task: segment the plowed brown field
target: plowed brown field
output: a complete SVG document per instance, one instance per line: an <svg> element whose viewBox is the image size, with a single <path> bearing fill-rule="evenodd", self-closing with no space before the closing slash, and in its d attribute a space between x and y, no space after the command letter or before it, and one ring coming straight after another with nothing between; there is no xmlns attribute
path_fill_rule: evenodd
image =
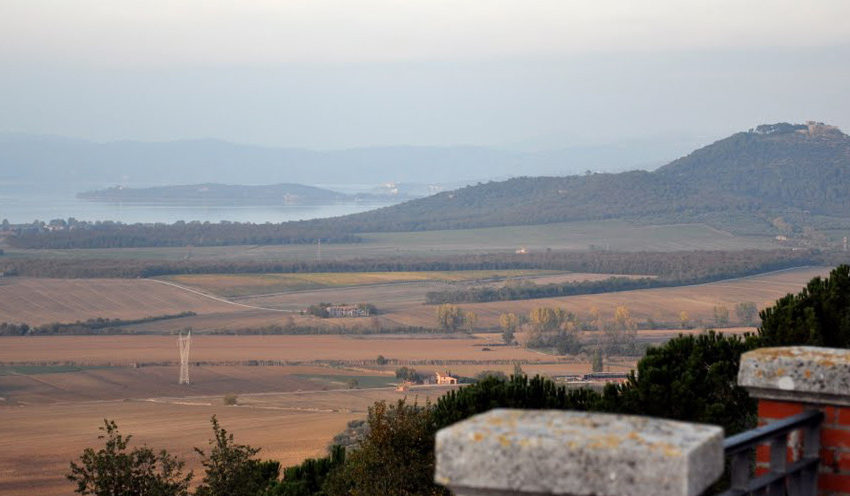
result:
<svg viewBox="0 0 850 496"><path fill-rule="evenodd" d="M192 311L198 313L228 312L241 311L242 307L216 300L175 287L144 279L47 279L9 278L0 280L0 322L22 322L33 325L57 322L71 322L93 318L134 319Z"/></svg>
<svg viewBox="0 0 850 496"><path fill-rule="evenodd" d="M221 397L157 398L139 401L90 401L52 404L0 409L0 494L7 496L55 496L71 494L74 488L64 477L70 461L78 457L84 448L99 446L98 434L104 418L116 420L122 433L134 435L134 443L146 444L157 449L164 448L186 460L188 467L199 474L201 469L198 456L192 451L192 447L206 448L211 432L209 420L214 413L224 427L235 434L236 441L262 448L260 457L278 460L285 466L295 464L307 457L321 455L334 435L342 430L349 420L365 417L367 407L377 400L394 401L404 396L389 389L382 390L320 391L272 395L240 396L240 405L227 407L221 403ZM409 397L417 396L420 402L443 393L446 388L411 391Z"/></svg>
<svg viewBox="0 0 850 496"><path fill-rule="evenodd" d="M402 360L540 360L540 354L518 347L494 347L489 351L482 351L482 347L497 340L497 336L484 337L432 338L425 335L388 337L326 336L296 336L278 335L256 336L223 336L193 335L190 360L195 361L281 360L303 362L318 360L337 360L344 361L375 360L379 354L387 358ZM49 336L0 338L0 362L51 362L66 361L88 365L123 364L170 361L175 363L178 358L176 337L140 335L136 336Z"/></svg>

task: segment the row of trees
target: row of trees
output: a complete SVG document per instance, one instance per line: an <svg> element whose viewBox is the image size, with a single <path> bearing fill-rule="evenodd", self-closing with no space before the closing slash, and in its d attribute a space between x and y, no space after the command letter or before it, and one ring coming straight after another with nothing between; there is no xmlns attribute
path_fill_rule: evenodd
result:
<svg viewBox="0 0 850 496"><path fill-rule="evenodd" d="M454 332L460 330L471 332L474 328L477 322L477 315L473 312L464 310L454 305L448 304L437 306L435 313L438 328L445 331Z"/></svg>
<svg viewBox="0 0 850 496"><path fill-rule="evenodd" d="M194 221L190 222L179 221L172 224L128 224L108 221L90 222L59 219L50 223L51 229L47 229L43 223L12 227L13 235L6 237L7 244L16 248L43 249L69 249L196 246L307 244L321 241L327 243L357 243L362 239L346 231L330 231L306 222L291 222L279 224L266 223L262 224L232 222L224 221L216 223Z"/></svg>
<svg viewBox="0 0 850 496"><path fill-rule="evenodd" d="M74 335L97 334L112 334L121 332L121 327L130 325L191 316L197 315L195 312L188 311L179 313L145 317L137 319L110 319L102 317L69 323L51 323L38 326L31 326L25 323L16 324L4 322L0 324L0 336L49 335Z"/></svg>
<svg viewBox="0 0 850 496"><path fill-rule="evenodd" d="M475 287L464 289L433 291L426 293L426 303L431 304L482 302L504 301L530 299L549 298L598 293L644 289L671 286L674 282L650 278L639 278L611 277L601 281L584 281L538 285L530 281L524 281L520 284L510 282L498 288L487 286Z"/></svg>
<svg viewBox="0 0 850 496"><path fill-rule="evenodd" d="M605 336L603 340L596 339L595 348L603 347L607 353L632 353L636 351L636 334L639 324L626 305L618 305L615 309L612 319L606 320L597 307L591 307L588 320L583 321L574 313L558 307L538 307L531 310L528 315L510 313L502 313L499 318L499 324L505 345L516 343L516 333L522 330L525 334L524 345L533 348L554 348L561 354L572 354L581 351L583 346L578 337L579 331L601 331ZM477 321L477 315L473 312L451 304L441 304L435 310L437 325L440 330L452 332L460 330L472 331ZM734 307L739 323L746 325L753 325L757 312L757 306L752 302L742 302ZM729 309L721 305L714 307L714 321L719 326L730 325ZM684 311L679 314L681 328L687 328L691 326L690 314ZM663 324L655 321L648 321L643 325L653 328Z"/></svg>
<svg viewBox="0 0 850 496"><path fill-rule="evenodd" d="M500 253L477 255L457 255L433 257L417 257L407 256L317 261L249 261L227 260L191 260L171 261L134 259L61 257L49 258L27 257L3 257L0 261L0 272L10 275L37 277L80 278L109 277L131 278L178 274L193 274L345 272L366 272L539 269L612 274L642 274L673 281L715 280L750 275L774 270L807 265L834 265L844 260L842 253L826 253L813 250L806 251L776 250L744 250L740 251L691 251L660 253L646 252L547 252L521 255Z"/></svg>
<svg viewBox="0 0 850 496"><path fill-rule="evenodd" d="M636 337L637 323L626 306L617 306L612 321L605 321L596 307L590 308L590 321L581 321L576 314L562 308L538 307L531 310L527 316L510 313L501 314L499 320L503 339L506 344L512 344L516 339L516 333L520 330L524 332L524 345L530 348L553 348L560 354L577 354L589 346L596 350L603 348L606 353L615 353L630 354L636 351ZM597 337L592 343L583 343L579 337L579 331L589 331L592 330L602 331L602 338Z"/></svg>
<svg viewBox="0 0 850 496"><path fill-rule="evenodd" d="M373 315L377 314L376 306L369 304L358 304L357 306L373 317L364 324L353 328L323 327L296 324L292 316L287 315L282 318L281 323L264 327L226 332L244 334L334 334L341 333L376 334L384 332L422 333L437 332L473 331L478 320L475 313L447 303L436 308L437 329L416 327L384 329L379 319ZM188 312L145 317L138 319L119 319L97 318L67 323L52 323L34 326L24 323L0 322L0 336L51 335L118 334L125 332L122 327L136 324L192 316L196 313ZM540 325L536 323L540 318L549 323L557 321L560 327L565 309L534 309L532 317L510 313L500 314L499 322L505 344L515 343L515 333L529 323L533 324L532 329L537 332L544 332L550 324ZM590 321L582 321L568 311L570 329L609 331L613 329L634 329L638 327L637 321L632 318L627 307L617 306L612 322L605 321L595 307L590 308ZM734 307L738 322L744 325L752 325L757 315L757 308L753 302L743 302ZM729 324L729 310L724 306L715 306L714 311L715 322L719 327ZM309 306L305 313L324 318L328 317L329 302ZM692 326L688 312L680 312L681 328ZM662 324L657 322L647 322L648 327L656 327Z"/></svg>
<svg viewBox="0 0 850 496"><path fill-rule="evenodd" d="M626 305L619 305L615 309L611 319L605 319L597 307L590 307L587 320L582 320L574 313L561 308L536 307L527 315L511 313L500 314L499 323L505 344L513 344L516 340L516 333L522 330L525 334L524 345L534 348L555 348L560 354L577 353L590 346L594 349L603 349L607 354L616 353L630 354L637 351L636 340L636 332L639 326L654 328L664 324L650 320L640 325ZM756 305L752 302L742 302L734 307L739 323L746 325L752 325L758 313ZM714 306L714 317L716 325L721 326L730 325L729 312L725 306ZM599 331L592 343L581 343L578 337L578 331ZM683 311L679 315L681 328L690 327L692 322L688 313Z"/></svg>
<svg viewBox="0 0 850 496"><path fill-rule="evenodd" d="M758 316L758 310L756 304L752 302L741 302L734 307L735 314L737 318L738 323L746 325L754 325ZM727 326L730 322L730 314L729 310L726 306L720 305L714 307L713 311L715 324L719 326Z"/></svg>

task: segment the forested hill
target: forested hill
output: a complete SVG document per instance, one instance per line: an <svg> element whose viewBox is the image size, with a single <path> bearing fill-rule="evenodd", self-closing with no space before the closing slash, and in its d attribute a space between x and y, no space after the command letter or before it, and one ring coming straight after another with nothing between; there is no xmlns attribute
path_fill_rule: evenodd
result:
<svg viewBox="0 0 850 496"><path fill-rule="evenodd" d="M524 177L472 186L363 213L328 219L260 225L192 223L168 226L134 225L103 223L59 231L23 230L6 240L12 246L26 248L82 248L136 246L174 246L212 244L254 244L313 243L317 240L343 242L358 241L358 233L389 231L408 231L539 224L584 220L623 219L649 223L703 222L739 234L784 235L804 237L810 246L824 246L823 241L842 239L850 228L850 137L833 127L822 124L793 125L784 123L760 126L713 143L652 172L634 171L615 174L590 173L579 176L555 177Z"/></svg>
<svg viewBox="0 0 850 496"><path fill-rule="evenodd" d="M761 126L752 131L739 133L700 149L659 169L654 174L665 180L692 184L705 194L729 194L739 197L755 199L761 204L793 207L819 214L845 216L850 214L850 198L847 187L850 182L850 138L835 127L819 124L801 125L778 124Z"/></svg>
<svg viewBox="0 0 850 496"><path fill-rule="evenodd" d="M748 222L759 221L769 226L772 219L783 214L792 218L804 216L850 217L850 138L835 127L819 124L795 125L783 123L763 126L728 137L698 150L653 172L635 171L616 174L592 174L564 177L526 177L477 185L377 210L330 220L314 221L338 228L365 232L445 229L615 218L641 218L669 222L749 218Z"/></svg>

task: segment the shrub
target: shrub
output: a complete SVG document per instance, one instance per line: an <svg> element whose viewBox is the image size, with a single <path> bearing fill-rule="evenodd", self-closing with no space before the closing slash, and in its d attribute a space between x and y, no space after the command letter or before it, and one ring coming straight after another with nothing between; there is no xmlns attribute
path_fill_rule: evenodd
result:
<svg viewBox="0 0 850 496"><path fill-rule="evenodd" d="M120 495L129 496L146 496L152 494L164 496L189 496L188 487L193 473L183 474L184 462L162 450L157 453L146 446L128 449L132 436L122 436L118 430L117 424L113 421L104 419L104 426L99 428L103 433L98 437L105 440L105 446L97 451L86 447L79 459L79 464L71 461L70 472L65 476L77 485L75 492L83 495L104 496Z"/></svg>

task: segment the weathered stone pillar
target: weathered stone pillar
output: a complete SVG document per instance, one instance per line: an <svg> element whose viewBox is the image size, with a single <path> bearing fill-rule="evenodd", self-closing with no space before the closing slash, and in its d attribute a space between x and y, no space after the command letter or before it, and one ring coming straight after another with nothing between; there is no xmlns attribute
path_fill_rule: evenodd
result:
<svg viewBox="0 0 850 496"><path fill-rule="evenodd" d="M739 372L738 383L749 391L751 395L759 399L758 412L760 425L798 414L810 409L818 409L824 413L824 423L821 428L820 443L820 465L817 479L818 495L850 495L850 350L810 347L760 348L742 355ZM766 446L757 448L757 475L769 471L770 450ZM800 457L800 437L792 437L788 451L788 460L792 461Z"/></svg>
<svg viewBox="0 0 850 496"><path fill-rule="evenodd" d="M456 496L562 495L585 496L694 496L701 493L720 476L723 470L723 431L721 427L671 421L645 417L548 410L519 410L497 409L460 422L437 432L435 482L450 488Z"/></svg>

